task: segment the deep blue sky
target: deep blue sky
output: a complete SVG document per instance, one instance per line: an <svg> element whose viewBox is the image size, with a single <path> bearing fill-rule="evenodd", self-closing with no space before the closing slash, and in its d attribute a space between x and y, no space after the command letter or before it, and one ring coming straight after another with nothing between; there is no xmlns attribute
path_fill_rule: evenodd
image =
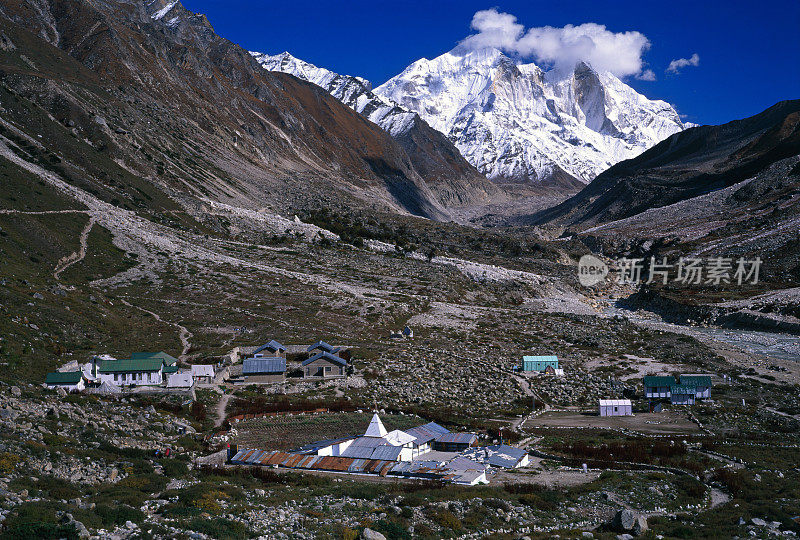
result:
<svg viewBox="0 0 800 540"><path fill-rule="evenodd" d="M273 54L287 50L299 58L337 72L365 77L376 86L404 69L408 64L421 57L432 58L451 49L459 41L470 34L470 23L474 12L492 7L514 14L524 26L560 26L590 22L601 24L616 32L635 30L647 35L652 45L643 57L659 80L652 82L625 80L643 94L670 102L691 122L716 124L758 113L779 100L800 98L800 4L797 0L701 2L673 1L668 3L611 1L521 0L504 1L440 0L416 1L310 1L271 2L252 0L182 0L187 9L206 14L218 33L248 49ZM693 52L700 55L700 67L686 67L678 76L664 73L671 59L690 57Z"/></svg>

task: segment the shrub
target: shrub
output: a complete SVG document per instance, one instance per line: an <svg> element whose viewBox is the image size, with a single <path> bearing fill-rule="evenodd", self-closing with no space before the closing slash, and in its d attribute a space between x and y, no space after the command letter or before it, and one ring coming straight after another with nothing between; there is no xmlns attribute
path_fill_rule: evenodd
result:
<svg viewBox="0 0 800 540"><path fill-rule="evenodd" d="M384 535L388 540L405 539L409 539L412 537L403 525L392 521L384 520L380 520L374 524L373 528Z"/></svg>
<svg viewBox="0 0 800 540"><path fill-rule="evenodd" d="M8 475L14 470L21 459L18 455L7 452L3 452L5 453L0 454L0 472L4 475Z"/></svg>
<svg viewBox="0 0 800 540"><path fill-rule="evenodd" d="M100 504L95 507L94 511L100 518L105 527L110 527L114 525L123 525L127 520L135 523L141 523L144 519L144 514L139 509L133 508L127 505L118 505Z"/></svg>
<svg viewBox="0 0 800 540"><path fill-rule="evenodd" d="M460 530L464 526L461 522L451 511L442 509L434 512L430 519L442 527L456 531Z"/></svg>
<svg viewBox="0 0 800 540"><path fill-rule="evenodd" d="M206 409L202 402L194 401L191 406L190 413L193 419L199 422L203 422L206 418Z"/></svg>
<svg viewBox="0 0 800 540"><path fill-rule="evenodd" d="M186 474L187 470L186 463L175 459L165 459L160 462L163 468L164 475L169 478L179 478Z"/></svg>
<svg viewBox="0 0 800 540"><path fill-rule="evenodd" d="M196 532L202 533L217 539L225 540L229 539L234 540L238 540L252 536L251 532L246 526L239 522L220 518L214 519L206 519L196 518L190 522L190 529Z"/></svg>

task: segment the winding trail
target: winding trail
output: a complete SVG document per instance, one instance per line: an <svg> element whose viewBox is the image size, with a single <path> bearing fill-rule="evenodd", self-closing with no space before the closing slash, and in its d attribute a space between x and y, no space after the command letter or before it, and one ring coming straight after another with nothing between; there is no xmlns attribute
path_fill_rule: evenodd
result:
<svg viewBox="0 0 800 540"><path fill-rule="evenodd" d="M81 233L79 250L67 256L61 258L56 265L53 276L56 280L60 280L59 276L63 271L84 259L86 255L88 247L88 236L96 221L93 216L89 216L88 222Z"/></svg>
<svg viewBox="0 0 800 540"><path fill-rule="evenodd" d="M220 399L215 408L217 419L215 423L214 427L220 427L224 423L226 416L226 412L228 403L232 395L226 393L217 386L216 390L222 393Z"/></svg>
<svg viewBox="0 0 800 540"><path fill-rule="evenodd" d="M68 214L73 213L88 214L87 210L70 209L64 210L31 211L18 210L14 209L0 209L0 214L13 214L36 215L59 214Z"/></svg>
<svg viewBox="0 0 800 540"><path fill-rule="evenodd" d="M183 348L181 353L178 358L181 361L186 361L191 345L189 340L193 335L187 328L177 323L166 321L159 315L154 312L130 303L125 299L119 296L119 300L128 307L135 308L148 314L158 321L176 327L179 331L179 339L181 342Z"/></svg>

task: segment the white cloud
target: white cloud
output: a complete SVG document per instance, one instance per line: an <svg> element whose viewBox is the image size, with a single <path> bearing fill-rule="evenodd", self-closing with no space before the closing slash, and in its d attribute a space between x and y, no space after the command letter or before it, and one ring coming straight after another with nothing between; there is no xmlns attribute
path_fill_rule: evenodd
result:
<svg viewBox="0 0 800 540"><path fill-rule="evenodd" d="M700 57L696 52L689 58L681 58L672 60L666 70L668 72L678 74L682 68L689 66L698 66L700 61Z"/></svg>
<svg viewBox="0 0 800 540"><path fill-rule="evenodd" d="M486 47L493 47L525 57L531 57L542 63L550 64L557 69L571 70L578 61L586 61L594 68L601 71L608 71L620 77L637 76L646 80L653 80L656 75L649 70L642 72L643 64L642 55L650 46L649 40L641 32L633 31L615 33L596 23L585 23L577 26L568 24L562 28L548 26L525 29L513 15L492 9L475 12L471 27L478 32L463 40L461 45L474 49Z"/></svg>
<svg viewBox="0 0 800 540"><path fill-rule="evenodd" d="M640 80L645 81L651 82L656 80L656 76L654 71L650 69L647 69L640 74L635 77Z"/></svg>

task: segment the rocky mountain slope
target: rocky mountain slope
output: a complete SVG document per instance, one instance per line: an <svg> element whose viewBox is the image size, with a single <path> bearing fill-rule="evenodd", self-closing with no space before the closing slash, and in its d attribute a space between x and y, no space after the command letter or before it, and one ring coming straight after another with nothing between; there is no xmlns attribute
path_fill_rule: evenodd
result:
<svg viewBox="0 0 800 540"><path fill-rule="evenodd" d="M370 82L360 77L338 74L296 58L287 52L275 55L269 55L251 52L255 59L268 71L287 73L320 86L342 102L385 130L406 150L415 168L437 195L441 203L447 206L462 206L504 202L507 198L503 192L465 160L449 140L437 131L432 129L416 114L374 93Z"/></svg>
<svg viewBox="0 0 800 540"><path fill-rule="evenodd" d="M375 89L374 93L417 113L429 124L452 140L467 160L491 179L571 186L587 183L614 163L634 156L685 127L675 110L666 102L649 100L609 73L599 73L583 62L578 63L572 73L545 72L535 64L520 64L493 48L474 50L459 46L433 60L421 59L413 63L400 74Z"/></svg>
<svg viewBox="0 0 800 540"><path fill-rule="evenodd" d="M782 102L755 116L718 126L697 127L675 135L638 157L618 164L599 176L581 192L559 205L524 218L521 222L567 227L595 249L610 254L662 255L707 257L762 258L761 278L789 287L800 281L800 137L800 100Z"/></svg>
<svg viewBox="0 0 800 540"><path fill-rule="evenodd" d="M599 176L577 195L557 206L534 215L532 221L536 223L554 223L574 225L580 228L630 217L650 209L663 207L722 189L766 173L750 185L730 194L730 200L740 206L750 203L764 202L768 196L789 187L783 170L770 175L768 169L780 161L800 154L800 99L780 103L755 116L718 126L701 126L674 135L638 157L618 164Z"/></svg>
<svg viewBox="0 0 800 540"><path fill-rule="evenodd" d="M101 153L175 198L203 198L252 209L267 208L287 214L311 206L348 204L441 219L451 219L442 202L471 199L457 187L444 186L437 195L414 166L407 151L385 132L315 86L283 74L266 72L246 50L218 36L205 17L186 10L178 1L86 0L65 3L42 0L28 0L0 5L4 39L0 54L4 86L29 100L64 131L58 135L88 140ZM90 176L85 181L100 184L119 200L130 197L101 178ZM437 162L440 177L464 177L445 160Z"/></svg>

